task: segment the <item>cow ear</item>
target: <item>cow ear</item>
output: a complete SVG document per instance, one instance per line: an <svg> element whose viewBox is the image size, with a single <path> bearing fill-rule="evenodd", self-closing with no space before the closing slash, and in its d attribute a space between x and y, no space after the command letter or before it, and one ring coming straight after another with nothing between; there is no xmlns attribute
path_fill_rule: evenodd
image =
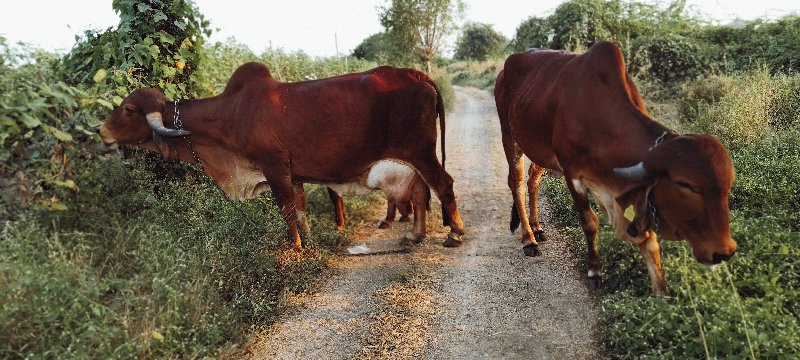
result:
<svg viewBox="0 0 800 360"><path fill-rule="evenodd" d="M628 222L628 227L626 231L628 235L634 238L642 236L647 229L648 211L648 196L655 184L654 182L647 182L649 183L639 184L626 191L615 199L624 211L623 215Z"/></svg>
<svg viewBox="0 0 800 360"><path fill-rule="evenodd" d="M170 143L166 141L160 136L154 132L153 135L153 142L158 151L166 161L173 161L178 160L178 155L177 151Z"/></svg>

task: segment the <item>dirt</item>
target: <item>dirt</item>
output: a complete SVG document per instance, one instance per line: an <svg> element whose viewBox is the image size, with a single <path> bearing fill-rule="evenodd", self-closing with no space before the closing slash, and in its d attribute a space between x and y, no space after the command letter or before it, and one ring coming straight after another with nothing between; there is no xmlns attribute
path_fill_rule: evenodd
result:
<svg viewBox="0 0 800 360"><path fill-rule="evenodd" d="M516 359L583 359L604 357L595 340L597 311L576 257L559 234L547 228L547 206L545 198L541 207L544 226L550 241L542 244L543 255L535 258L524 257L519 240L521 234L508 232L511 196L507 186L507 167L500 139L500 132L492 95L486 91L456 87L456 105L447 115L447 171L454 176L456 196L468 234L462 247L453 249L440 246L447 234L440 226L430 225L428 239L421 244L402 244L403 235L411 230L411 223L396 223L390 230L377 230L377 224L385 208L382 204L375 209L375 221L359 225L350 233L354 244L365 244L374 252L410 247L412 251L370 256L339 256L333 267L333 274L312 294L301 294L290 297L288 310L273 326L256 334L243 352L252 359L294 359L405 358L448 359L493 358ZM440 218L434 216L430 223L441 223ZM438 214L438 203L431 213Z"/></svg>

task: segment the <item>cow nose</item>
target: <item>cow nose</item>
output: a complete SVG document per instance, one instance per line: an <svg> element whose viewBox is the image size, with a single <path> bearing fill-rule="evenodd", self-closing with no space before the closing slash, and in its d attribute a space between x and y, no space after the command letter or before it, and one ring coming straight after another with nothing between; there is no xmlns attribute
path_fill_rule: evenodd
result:
<svg viewBox="0 0 800 360"><path fill-rule="evenodd" d="M722 261L726 261L730 259L735 253L736 251L731 252L731 253L726 255L717 253L713 253L712 258L712 263L714 264L718 264L722 262Z"/></svg>

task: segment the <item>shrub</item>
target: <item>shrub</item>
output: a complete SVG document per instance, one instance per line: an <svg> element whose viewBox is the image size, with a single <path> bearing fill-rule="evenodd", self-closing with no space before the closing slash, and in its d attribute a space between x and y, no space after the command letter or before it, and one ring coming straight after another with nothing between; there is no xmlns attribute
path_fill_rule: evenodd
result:
<svg viewBox="0 0 800 360"><path fill-rule="evenodd" d="M706 63L701 51L700 45L693 39L679 35L666 33L636 38L632 45L633 59L630 64L631 72L639 77L651 77L664 82L673 82L695 77L702 73L702 68Z"/></svg>
<svg viewBox="0 0 800 360"><path fill-rule="evenodd" d="M739 148L746 144L796 126L800 117L800 106L796 100L800 94L797 77L785 75L772 75L764 68L745 73L730 80L704 80L688 84L683 91L683 108L687 109L687 116L696 111L695 131L706 132L719 137L728 147ZM714 83L718 85L707 86Z"/></svg>
<svg viewBox="0 0 800 360"><path fill-rule="evenodd" d="M547 19L532 16L524 21L517 27L513 41L513 47L516 52L523 52L533 48L547 48L549 44L549 39L552 33L551 26Z"/></svg>
<svg viewBox="0 0 800 360"><path fill-rule="evenodd" d="M463 27L462 33L456 41L456 47L454 55L454 60L472 60L483 61L490 57L499 55L506 45L507 40L503 35L495 31L490 24L470 23Z"/></svg>

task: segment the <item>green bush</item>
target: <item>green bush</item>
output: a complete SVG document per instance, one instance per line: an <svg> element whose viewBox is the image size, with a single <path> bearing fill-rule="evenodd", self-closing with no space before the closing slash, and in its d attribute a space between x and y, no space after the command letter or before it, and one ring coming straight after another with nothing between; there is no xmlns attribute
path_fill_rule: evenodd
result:
<svg viewBox="0 0 800 360"><path fill-rule="evenodd" d="M492 56L500 55L506 46L507 40L503 35L495 31L491 25L478 23L470 23L465 25L460 36L456 42L456 47L454 55L454 60L472 60L483 61Z"/></svg>
<svg viewBox="0 0 800 360"><path fill-rule="evenodd" d="M504 59L491 59L483 62L469 62L461 61L450 64L447 68L447 72L451 74L452 78L453 85L473 87L480 89L490 90L493 89L497 78L504 65Z"/></svg>
<svg viewBox="0 0 800 360"><path fill-rule="evenodd" d="M682 107L687 120L694 121L695 131L706 132L719 137L728 147L739 148L746 144L775 134L796 127L800 118L800 104L797 100L800 96L800 77L787 75L772 75L765 69L761 68L730 78L711 77L687 84L682 92Z"/></svg>
<svg viewBox="0 0 800 360"><path fill-rule="evenodd" d="M703 69L707 62L704 58L699 43L694 39L675 34L668 33L639 37L632 43L633 58L629 66L632 73L639 77L653 78L665 82L673 82L695 77L702 73Z"/></svg>
<svg viewBox="0 0 800 360"><path fill-rule="evenodd" d="M327 250L341 246L345 240L329 222L320 223L312 207L310 219L315 234L306 238L309 249L299 253L286 249L285 226L272 200L266 196L243 204L225 200L220 191L204 176L189 177L181 181L157 181L139 156L127 161L116 158L81 160L72 166L83 187L75 193L65 191L59 196L70 201L68 209L56 213L43 208L18 221L5 223L0 244L0 287L0 354L4 357L52 356L73 358L150 357L193 357L214 356L223 345L240 341L248 326L269 323L279 311L286 293L303 291L327 264Z"/></svg>

